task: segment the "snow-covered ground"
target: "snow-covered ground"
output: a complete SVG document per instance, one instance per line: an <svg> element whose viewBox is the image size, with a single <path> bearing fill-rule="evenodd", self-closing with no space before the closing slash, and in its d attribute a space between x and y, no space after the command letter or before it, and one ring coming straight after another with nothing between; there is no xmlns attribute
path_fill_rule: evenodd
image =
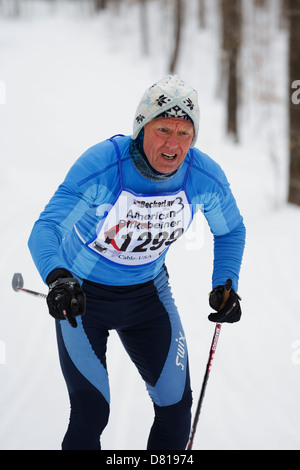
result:
<svg viewBox="0 0 300 470"><path fill-rule="evenodd" d="M68 422L69 403L57 356L54 326L44 301L12 290L11 280L15 271L23 274L26 288L47 292L27 250L27 240L34 222L71 165L88 147L116 133L131 134L133 114L144 89L166 74L166 59L161 46L163 18L158 15L157 2L152 2L151 52L148 58L141 57L137 8L112 18L111 11L91 18L87 8L73 9L70 5L34 8L18 19L0 18L0 150L2 169L0 174L1 232L2 253L0 275L1 297L0 342L0 449L58 449ZM201 109L201 123L198 147L216 159L226 171L247 226L247 242L240 282L243 312L242 321L234 325L223 325L194 444L194 449L300 449L300 341L298 292L300 257L299 248L300 208L284 203L287 183L286 119L283 86L285 79L284 68L274 64L278 69L275 106L267 100L256 108L251 80L252 49L245 50L243 72L248 81L241 114L242 142L236 146L224 136L224 109L217 92L221 84L218 65L216 25L213 2L209 2L209 24L205 31L196 30L195 19L185 34L185 47L177 72L198 90ZM182 316L188 341L195 406L198 398L214 328L207 318L210 311L207 300L212 270L212 240L205 222L199 218L185 239L173 246L167 259L174 295ZM111 389L111 419L102 439L102 449L144 449L152 419L152 407L143 383L116 336L112 331L108 349L108 361ZM271 43L279 64L285 53L285 40L282 32ZM251 26L245 33L253 39Z"/></svg>

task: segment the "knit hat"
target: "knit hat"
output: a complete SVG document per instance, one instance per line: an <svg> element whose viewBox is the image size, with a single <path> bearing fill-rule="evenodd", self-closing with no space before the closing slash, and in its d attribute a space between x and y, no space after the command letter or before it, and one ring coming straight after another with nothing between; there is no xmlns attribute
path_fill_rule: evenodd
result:
<svg viewBox="0 0 300 470"><path fill-rule="evenodd" d="M169 75L156 83L146 90L140 102L135 114L132 138L136 139L140 131L145 125L145 124L158 117L173 117L182 118L193 122L195 134L192 143L192 147L196 143L198 135L200 114L198 102L198 95L196 91L184 82L176 74L175 76Z"/></svg>

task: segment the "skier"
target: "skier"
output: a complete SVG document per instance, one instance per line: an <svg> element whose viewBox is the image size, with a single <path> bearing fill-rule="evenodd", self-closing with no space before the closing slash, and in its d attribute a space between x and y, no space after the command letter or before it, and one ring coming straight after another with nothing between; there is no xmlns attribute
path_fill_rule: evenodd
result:
<svg viewBox="0 0 300 470"><path fill-rule="evenodd" d="M116 330L125 348L144 381L153 403L155 416L146 449L167 450L186 449L190 430L192 397L190 382L186 339L180 318L171 293L165 259L169 247L186 231L197 211L201 210L206 218L214 238L214 265L209 303L216 312L208 317L213 322L238 322L242 314L237 289L245 241L245 227L228 182L220 166L209 157L194 147L198 137L199 111L197 92L177 76L169 75L146 90L136 111L132 136L115 136L90 148L76 161L34 225L29 240L29 248L40 275L49 288L47 303L50 313L56 320L57 339L60 361L71 403L70 421L62 443L62 449L101 449L100 437L109 419L110 400L106 356L107 340L111 329ZM232 278L232 288L226 305L219 311L226 279Z"/></svg>

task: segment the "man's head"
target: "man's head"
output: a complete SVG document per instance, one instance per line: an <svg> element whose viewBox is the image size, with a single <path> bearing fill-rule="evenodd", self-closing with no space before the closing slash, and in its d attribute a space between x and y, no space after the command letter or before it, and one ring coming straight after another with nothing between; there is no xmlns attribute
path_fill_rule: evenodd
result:
<svg viewBox="0 0 300 470"><path fill-rule="evenodd" d="M151 166L158 172L167 174L173 172L181 165L185 158L193 140L194 136L194 127L191 121L178 118L169 117L169 118L164 117L162 118L157 118L149 122L145 125L144 136L144 141L143 145L145 154L146 155Z"/></svg>
<svg viewBox="0 0 300 470"><path fill-rule="evenodd" d="M175 170L183 161L190 147L195 145L197 139L198 133L200 113L198 103L198 96L196 91L185 83L177 76L167 76L146 90L140 102L135 115L132 138L136 139L140 131L144 128L144 150L149 162L154 169L162 173L169 173Z"/></svg>

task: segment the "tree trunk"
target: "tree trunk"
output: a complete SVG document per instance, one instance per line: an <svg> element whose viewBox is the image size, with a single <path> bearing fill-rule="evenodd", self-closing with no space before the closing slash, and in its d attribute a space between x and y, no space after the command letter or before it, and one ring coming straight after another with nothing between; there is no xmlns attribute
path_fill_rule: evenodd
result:
<svg viewBox="0 0 300 470"><path fill-rule="evenodd" d="M259 7L262 7L266 6L266 2L267 4L266 0L254 0L255 5Z"/></svg>
<svg viewBox="0 0 300 470"><path fill-rule="evenodd" d="M171 74L174 74L175 72L178 60L181 40L181 36L183 21L183 0L174 0L175 6L174 20L175 26L175 40L173 54L170 61L169 70Z"/></svg>
<svg viewBox="0 0 300 470"><path fill-rule="evenodd" d="M107 6L107 4L108 0L94 0L95 8L96 11L102 10L106 8Z"/></svg>
<svg viewBox="0 0 300 470"><path fill-rule="evenodd" d="M288 197L289 202L300 205L300 101L299 97L300 79L300 0L290 0L290 6L289 10L290 20L289 57L289 86L292 87L289 91L292 95L289 104L289 132L290 154L289 196ZM293 92L293 88L297 88L296 91Z"/></svg>
<svg viewBox="0 0 300 470"><path fill-rule="evenodd" d="M147 6L147 0L139 0L140 6L140 14L141 34L142 54L146 56L149 55L149 31L148 27Z"/></svg>
<svg viewBox="0 0 300 470"><path fill-rule="evenodd" d="M227 91L227 123L226 125L228 134L232 135L237 142L238 139L238 113L239 95L238 91L239 87L238 76L238 65L239 53L241 45L241 23L242 19L241 2L240 0L221 0L222 16L222 44L223 52L222 56L226 66L224 69L226 71Z"/></svg>
<svg viewBox="0 0 300 470"><path fill-rule="evenodd" d="M280 28L284 29L288 29L289 27L289 1L291 0L281 0L280 5L280 13L279 24Z"/></svg>
<svg viewBox="0 0 300 470"><path fill-rule="evenodd" d="M198 10L199 24L200 28L203 29L206 27L206 9L205 0L199 0L198 6Z"/></svg>

